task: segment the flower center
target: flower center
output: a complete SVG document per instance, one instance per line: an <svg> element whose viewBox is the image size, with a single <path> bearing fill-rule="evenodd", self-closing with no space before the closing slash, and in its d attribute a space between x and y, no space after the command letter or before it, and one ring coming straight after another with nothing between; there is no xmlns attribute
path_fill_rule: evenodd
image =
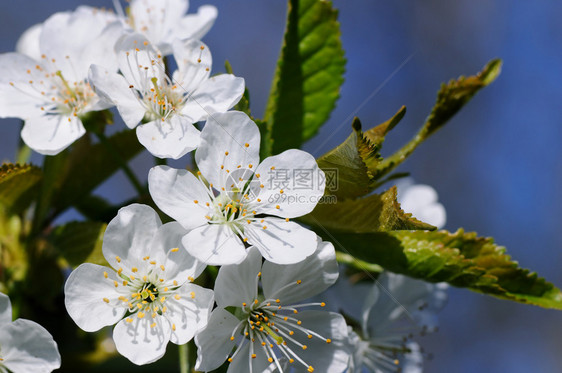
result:
<svg viewBox="0 0 562 373"><path fill-rule="evenodd" d="M275 363L281 373L283 371L279 362L278 355L284 356L290 363L298 362L304 366L308 372L313 372L314 368L299 356L298 351L308 349L307 345L300 342L297 338L302 339L303 335L310 340L314 338L321 340L328 344L332 342L331 338L326 338L313 330L306 327L298 317L299 309L305 307L316 306L325 307L325 302L283 306L280 299L266 299L260 302L257 298L251 304L243 303L241 310L244 316L240 322L231 333L230 341L235 341L235 336L241 334L245 337L238 345L236 349L228 359L229 363L238 354L245 342L250 344L250 357L254 360L257 356L255 348L261 348L269 363ZM302 281L298 280L279 290L301 285ZM262 277L260 272L257 277Z"/></svg>
<svg viewBox="0 0 562 373"><path fill-rule="evenodd" d="M395 330L390 330L382 335L375 335L371 338L362 338L359 342L363 357L363 364L375 371L383 367L389 371L401 372L399 357L413 352L407 345L408 340L412 337L416 330L415 328L406 327Z"/></svg>
<svg viewBox="0 0 562 373"><path fill-rule="evenodd" d="M29 80L25 82L14 83L10 81L10 85L21 92L27 95L35 101L42 101L41 104L37 104L46 115L71 115L76 117L81 114L95 96L95 92L87 81L69 81L58 67L55 59L48 59L46 55L42 55L44 65L49 67L48 69L38 64L35 68L26 70ZM69 55L65 58L72 66Z"/></svg>
<svg viewBox="0 0 562 373"><path fill-rule="evenodd" d="M159 316L165 315L168 309L167 304L169 298L172 297L176 300L180 300L181 296L177 294L177 290L181 285L175 280L170 281L166 279L166 267L147 256L142 259L143 268L141 272L137 267L133 267L129 270L125 270L120 267L117 271L118 276L122 279L122 282L114 281L114 285L121 294L117 300L112 301L107 298L103 298L104 302L111 304L117 307L125 307L128 311L128 315L125 320L130 324L134 321L133 317L140 319L147 317L155 319ZM167 255L179 251L179 248L172 248ZM150 327L155 328L158 324L154 320ZM121 257L115 257L116 263L121 263ZM104 272L104 278L108 278L107 272ZM175 324L172 324L172 331L176 328ZM190 294L193 299L195 295L193 292ZM187 280L194 281L191 277Z"/></svg>
<svg viewBox="0 0 562 373"><path fill-rule="evenodd" d="M150 121L158 119L164 121L175 112L183 106L187 98L179 91L177 85L172 84L167 77L163 78L159 83L159 78L153 77L150 80L153 86L147 91L142 94L142 100L146 109L146 118Z"/></svg>
<svg viewBox="0 0 562 373"><path fill-rule="evenodd" d="M85 81L79 82L75 82L71 84L65 79L61 71L59 69L54 75L61 80L57 87L58 96L55 100L57 104L58 113L71 114L77 117L95 95L93 90L89 83Z"/></svg>

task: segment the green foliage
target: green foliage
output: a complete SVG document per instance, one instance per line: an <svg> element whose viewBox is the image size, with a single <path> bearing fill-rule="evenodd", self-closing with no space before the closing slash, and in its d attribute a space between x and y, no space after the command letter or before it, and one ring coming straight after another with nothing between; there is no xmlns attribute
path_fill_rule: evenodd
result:
<svg viewBox="0 0 562 373"><path fill-rule="evenodd" d="M426 230L435 229L435 227L417 220L408 213L404 212L397 201L397 192L396 187L393 187L381 194L373 194L364 198L352 200L339 200L335 204L321 203L317 205L313 212L302 218L302 221L310 225L319 227L330 230L336 230L340 232L361 233L368 233L395 230Z"/></svg>
<svg viewBox="0 0 562 373"><path fill-rule="evenodd" d="M56 188L53 199L53 205L57 211L61 211L79 202L119 169L120 165L116 160L115 156L126 162L130 160L145 148L138 142L135 131L126 130L117 133L107 139L105 144L101 142L92 144L88 136L85 136L75 144L69 153L67 162L59 174L60 179L64 180ZM108 149L108 145L118 154L115 155Z"/></svg>
<svg viewBox="0 0 562 373"><path fill-rule="evenodd" d="M493 82L499 75L501 71L502 61L498 59L494 59L487 64L476 76L462 77L456 80L451 80L448 84L443 83L438 93L436 103L425 123L424 128L428 136L435 132L457 113L478 91Z"/></svg>
<svg viewBox="0 0 562 373"><path fill-rule="evenodd" d="M354 118L351 135L341 144L318 159L319 167L326 171L331 170L337 170L338 176L338 189L326 192L341 199L356 198L366 195L385 182L394 178L400 177L405 174L394 174L383 180L381 178L386 175L407 158L415 149L421 143L443 125L474 96L478 90L493 82L500 72L501 60L493 60L478 74L467 78L463 77L443 85L438 93L437 101L424 125L415 137L399 151L385 159L380 154L385 137L402 119L407 111L405 107L400 108L395 115L388 120L363 133L361 123L358 118Z"/></svg>
<svg viewBox="0 0 562 373"><path fill-rule="evenodd" d="M332 150L317 159L318 166L326 172L337 172L337 178L338 186L332 190L326 190L326 193L334 195L340 198L355 198L365 195L371 191L372 179L368 171L367 167L360 154L360 149L365 149L369 147L369 143L362 134L360 121L356 117L352 125L353 131L349 137L341 144Z"/></svg>
<svg viewBox="0 0 562 373"><path fill-rule="evenodd" d="M333 172L337 169L338 183L336 190L327 190L326 193L334 195L340 198L355 198L363 196L371 192L378 185L374 176L377 167L382 160L380 153L385 136L404 116L406 108L402 107L392 118L366 132L362 132L362 126L359 118L354 118L352 125L353 132L344 142L332 150L320 157L317 161L320 168L327 172Z"/></svg>
<svg viewBox="0 0 562 373"><path fill-rule="evenodd" d="M103 234L107 225L105 223L89 221L87 222L71 222L57 227L48 235L48 241L55 249L73 268L85 262L108 265L102 253Z"/></svg>
<svg viewBox="0 0 562 373"><path fill-rule="evenodd" d="M273 82L265 116L268 129L267 133L273 141L271 154L276 154L290 148L299 148L302 143L316 134L321 125L328 119L338 97L345 69L344 53L341 45L339 24L337 20L337 12L330 1L318 0L290 0L285 37Z"/></svg>
<svg viewBox="0 0 562 373"><path fill-rule="evenodd" d="M33 165L25 164L24 165L7 163L0 166L0 205L7 213L18 213L30 205L33 200L38 189L39 182L42 177L42 173L41 169Z"/></svg>
<svg viewBox="0 0 562 373"><path fill-rule="evenodd" d="M492 238L478 237L475 232L466 233L461 229L454 233L443 231L399 231L356 234L318 228L318 233L334 243L337 249L369 263L376 263L391 271L432 282L445 281L457 287L465 287L478 292L509 300L550 308L562 309L562 294L560 290L528 270L520 268L505 252L505 248L495 244Z"/></svg>
<svg viewBox="0 0 562 373"><path fill-rule="evenodd" d="M413 139L398 151L377 165L376 169L373 173L374 178L378 179L388 173L404 161L417 147L421 143L445 124L481 89L493 82L500 75L502 62L498 59L494 59L485 66L482 71L473 76L459 78L442 85L438 93L436 102L430 114L426 120L423 126Z"/></svg>

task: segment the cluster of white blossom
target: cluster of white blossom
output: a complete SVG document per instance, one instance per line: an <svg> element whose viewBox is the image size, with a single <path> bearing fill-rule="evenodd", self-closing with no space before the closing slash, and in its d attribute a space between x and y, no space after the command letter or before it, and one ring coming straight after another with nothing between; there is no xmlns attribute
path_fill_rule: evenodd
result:
<svg viewBox="0 0 562 373"><path fill-rule="evenodd" d="M386 272L369 292L363 311L355 316L362 326L354 331L341 314L329 311L324 301L308 300L336 283L339 273L334 246L293 220L312 211L324 193L325 179L313 156L296 148L259 161L260 133L255 123L244 113L231 110L244 95L244 79L229 74L211 75L212 58L209 48L199 40L211 27L218 13L213 6L201 6L196 14L187 15L188 0L132 0L126 13L116 1L116 13L81 6L74 11L54 14L41 24L31 27L19 40L16 52L0 55L4 72L0 78L0 117L20 117L25 123L20 136L29 147L44 155L58 154L87 132L82 122L90 112L115 108L128 128L135 128L138 139L155 157L177 159L194 150L197 173L156 165L148 174L149 193L160 210L176 221L164 224L150 206L135 204L124 207L108 225L103 241L103 255L112 268L86 263L73 270L65 285L65 302L68 313L80 328L91 333L114 323L113 338L117 351L137 365L154 362L165 354L167 343L184 344L193 339L198 347L196 369L208 372L230 361L228 372L297 371L360 372L365 368L377 373L395 370L399 354L407 360L417 360L420 348L413 342L404 343L403 334L392 334L392 324L402 316L425 319L439 308L445 297L441 286L425 284ZM61 364L55 343L45 330L30 321L8 319L9 301L3 294L0 298L0 339L0 371L24 372L33 363L33 371L51 371ZM220 266L213 291L193 283L208 265ZM314 187L302 190L292 178L296 169L308 169L316 177ZM381 286L388 289L395 300L381 305ZM427 213L444 223L444 209L437 207ZM178 69L171 74L165 61L172 54ZM284 170L289 177L277 181L275 170ZM193 124L207 121L200 132ZM426 197L405 196L415 202Z"/></svg>

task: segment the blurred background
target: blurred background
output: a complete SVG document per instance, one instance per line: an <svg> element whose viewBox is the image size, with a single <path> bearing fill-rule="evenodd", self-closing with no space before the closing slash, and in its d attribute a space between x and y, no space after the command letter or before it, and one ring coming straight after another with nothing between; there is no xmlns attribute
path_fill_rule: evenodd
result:
<svg viewBox="0 0 562 373"><path fill-rule="evenodd" d="M562 1L526 2L469 0L437 1L334 0L334 5L339 8L343 43L348 63L340 100L329 121L316 137L304 147L317 157L337 145L349 135L351 116L358 115L367 129L387 119L402 105L407 105L407 116L386 140L383 156L396 149L413 135L431 109L440 83L463 74L470 75L480 70L488 60L497 57L504 59L503 72L497 81L482 91L443 129L419 148L398 170L409 171L418 183L430 184L437 190L448 215L446 228L453 231L460 227L493 237L524 267L531 268L558 286L562 286L561 218L562 204L562 21ZM426 351L434 355L425 365L425 372L562 372L562 313L499 300L462 289L451 289L449 303L440 316L440 332L420 340ZM214 72L222 72L224 59L230 60L236 75L244 77L250 91L252 112L259 118L263 113L284 29L286 2L255 0L207 0L191 2L192 12L200 5L207 3L219 7L219 19L204 40L213 52ZM0 53L12 51L19 36L25 29L57 11L70 10L81 4L112 8L111 0L30 0L19 2L3 0L0 5ZM0 125L0 160L13 160L19 137L19 120L3 119ZM133 195L133 190L123 174L118 174L96 191L115 203ZM154 161L146 154L134 160L132 167L142 180ZM61 219L77 219L76 213L70 212ZM186 166L184 160L172 164L178 167ZM41 158L35 154L33 160L40 164Z"/></svg>

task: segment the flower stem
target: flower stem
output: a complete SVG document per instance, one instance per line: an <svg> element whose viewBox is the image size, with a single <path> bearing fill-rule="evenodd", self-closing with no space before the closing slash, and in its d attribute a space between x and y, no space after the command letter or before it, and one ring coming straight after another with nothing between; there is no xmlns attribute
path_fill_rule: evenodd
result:
<svg viewBox="0 0 562 373"><path fill-rule="evenodd" d="M369 263L356 258L351 255L337 251L336 252L336 258L339 263L343 263L352 266L357 269L370 272L379 273L383 271L382 267L376 264Z"/></svg>
<svg viewBox="0 0 562 373"><path fill-rule="evenodd" d="M179 345L179 357L180 373L189 373L189 364L188 360L189 348L188 344L186 343L187 344Z"/></svg>

